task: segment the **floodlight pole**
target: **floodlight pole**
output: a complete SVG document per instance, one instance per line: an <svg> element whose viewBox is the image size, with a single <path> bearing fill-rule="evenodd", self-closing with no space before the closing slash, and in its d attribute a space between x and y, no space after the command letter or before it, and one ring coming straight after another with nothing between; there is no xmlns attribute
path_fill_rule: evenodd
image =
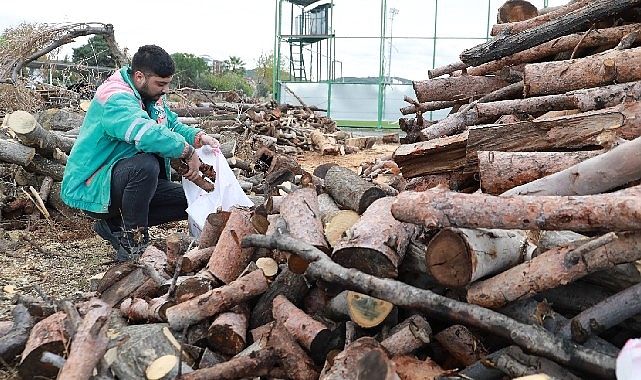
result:
<svg viewBox="0 0 641 380"><path fill-rule="evenodd" d="M389 43L388 62L387 79L387 83L391 83L391 66L392 48L393 44L392 40L393 36L393 26L394 16L400 11L396 8L391 8L389 9L390 17L390 32Z"/></svg>

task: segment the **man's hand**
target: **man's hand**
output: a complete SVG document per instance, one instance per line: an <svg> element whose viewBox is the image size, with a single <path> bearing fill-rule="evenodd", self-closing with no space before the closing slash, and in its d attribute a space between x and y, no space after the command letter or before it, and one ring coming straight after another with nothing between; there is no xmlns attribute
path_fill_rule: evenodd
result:
<svg viewBox="0 0 641 380"><path fill-rule="evenodd" d="M200 159L197 153L197 152L194 151L193 155L187 161L189 168L188 170L183 176L193 182L196 178L200 176L199 167L200 169Z"/></svg>
<svg viewBox="0 0 641 380"><path fill-rule="evenodd" d="M201 138L201 144L204 145L208 145L212 147L213 148L220 148L220 142L215 138L207 134L204 134Z"/></svg>

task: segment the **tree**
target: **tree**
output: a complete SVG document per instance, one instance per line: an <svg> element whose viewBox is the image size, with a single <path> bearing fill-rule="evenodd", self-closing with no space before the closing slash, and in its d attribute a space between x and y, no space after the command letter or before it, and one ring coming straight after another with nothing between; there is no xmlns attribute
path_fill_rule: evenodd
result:
<svg viewBox="0 0 641 380"><path fill-rule="evenodd" d="M240 57L234 56L230 56L230 58L229 59L224 61L224 70L227 71L240 75L244 75L246 70L245 68L245 64Z"/></svg>
<svg viewBox="0 0 641 380"><path fill-rule="evenodd" d="M274 58L274 53L272 51L267 54L264 53L257 59L256 78L257 87L255 96L262 97L268 96L273 93ZM280 78L286 80L290 79L289 73L284 70L281 63Z"/></svg>
<svg viewBox="0 0 641 380"><path fill-rule="evenodd" d="M95 35L88 40L88 43L78 48L73 48L72 62L79 65L92 66L96 66L114 68L118 66L115 59L110 52L109 46L103 36L99 35Z"/></svg>
<svg viewBox="0 0 641 380"><path fill-rule="evenodd" d="M209 79L209 84L210 88L220 91L234 91L241 92L250 97L253 92L253 88L249 83L243 76L238 74L231 71L229 71L219 75L211 76Z"/></svg>
<svg viewBox="0 0 641 380"><path fill-rule="evenodd" d="M206 62L203 58L197 57L192 54L184 53L175 53L171 55L176 65L176 72L172 84L177 87L192 87L204 89L208 89L209 78L211 77L210 69Z"/></svg>

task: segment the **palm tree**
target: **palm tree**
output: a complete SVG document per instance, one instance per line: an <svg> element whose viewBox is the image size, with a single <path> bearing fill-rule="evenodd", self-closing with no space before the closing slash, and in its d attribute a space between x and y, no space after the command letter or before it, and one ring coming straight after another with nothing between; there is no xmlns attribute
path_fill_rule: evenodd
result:
<svg viewBox="0 0 641 380"><path fill-rule="evenodd" d="M225 71L230 71L241 76L245 74L246 69L245 68L245 64L240 57L234 56L230 56L230 58L229 59L224 61L224 67Z"/></svg>

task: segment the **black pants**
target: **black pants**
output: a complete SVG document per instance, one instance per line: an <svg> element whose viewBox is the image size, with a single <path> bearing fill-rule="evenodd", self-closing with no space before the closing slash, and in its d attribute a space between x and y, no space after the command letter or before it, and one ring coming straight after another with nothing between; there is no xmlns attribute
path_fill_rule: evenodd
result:
<svg viewBox="0 0 641 380"><path fill-rule="evenodd" d="M167 222L187 219L187 202L182 185L165 179L164 171L155 155L146 153L140 153L129 158L121 160L115 165L112 171L111 188L111 202L108 214L92 213L87 213L94 217L107 220L113 230L122 229L126 231L144 227L159 225Z"/></svg>

